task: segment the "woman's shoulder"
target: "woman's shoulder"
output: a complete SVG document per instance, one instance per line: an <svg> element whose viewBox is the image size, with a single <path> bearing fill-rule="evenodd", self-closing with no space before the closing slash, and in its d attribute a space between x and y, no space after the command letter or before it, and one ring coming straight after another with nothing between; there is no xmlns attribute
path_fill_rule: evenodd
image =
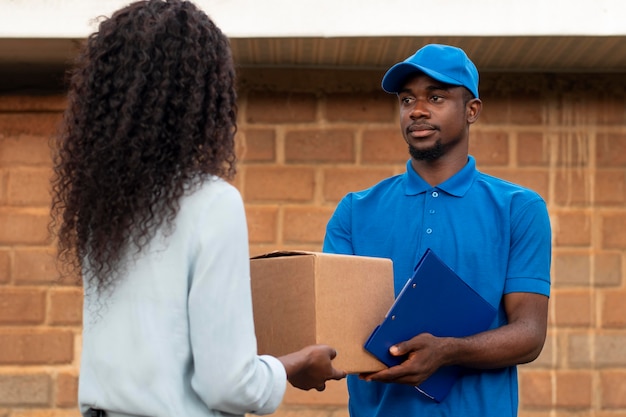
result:
<svg viewBox="0 0 626 417"><path fill-rule="evenodd" d="M243 205L241 194L235 186L221 178L213 176L203 181L192 188L188 192L181 201L181 210L184 208L195 211L199 210L204 211L212 207L236 206Z"/></svg>

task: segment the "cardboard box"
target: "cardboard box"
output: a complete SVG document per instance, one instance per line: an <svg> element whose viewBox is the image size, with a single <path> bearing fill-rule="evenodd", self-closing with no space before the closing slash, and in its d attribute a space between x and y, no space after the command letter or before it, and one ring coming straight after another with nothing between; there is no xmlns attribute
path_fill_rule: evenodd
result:
<svg viewBox="0 0 626 417"><path fill-rule="evenodd" d="M335 367L350 373L370 372L386 368L383 364L363 349L363 345L375 327L381 323L394 301L392 261L390 259L309 252L274 252L251 258L251 277L254 317L258 349L259 353L279 356L296 351L310 344L326 344L336 348L338 355L334 362Z"/></svg>

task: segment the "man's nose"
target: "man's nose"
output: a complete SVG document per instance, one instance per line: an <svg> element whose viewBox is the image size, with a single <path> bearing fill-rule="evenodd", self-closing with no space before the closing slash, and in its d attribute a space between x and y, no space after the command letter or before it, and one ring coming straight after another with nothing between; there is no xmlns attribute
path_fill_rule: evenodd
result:
<svg viewBox="0 0 626 417"><path fill-rule="evenodd" d="M416 100L414 105L410 113L411 118L418 118L429 117L430 113L426 104L428 104L423 100Z"/></svg>

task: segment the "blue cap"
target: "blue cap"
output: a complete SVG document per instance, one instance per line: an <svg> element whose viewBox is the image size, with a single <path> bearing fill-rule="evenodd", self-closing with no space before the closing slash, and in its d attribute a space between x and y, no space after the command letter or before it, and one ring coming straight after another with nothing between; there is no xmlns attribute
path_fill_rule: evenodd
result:
<svg viewBox="0 0 626 417"><path fill-rule="evenodd" d="M478 89L479 74L476 67L463 50L452 46L436 44L428 44L420 49L413 55L391 67L385 74L382 81L382 89L389 93L398 93L404 85L408 76L417 72L421 72L434 79L447 84L466 87L475 97L479 98Z"/></svg>

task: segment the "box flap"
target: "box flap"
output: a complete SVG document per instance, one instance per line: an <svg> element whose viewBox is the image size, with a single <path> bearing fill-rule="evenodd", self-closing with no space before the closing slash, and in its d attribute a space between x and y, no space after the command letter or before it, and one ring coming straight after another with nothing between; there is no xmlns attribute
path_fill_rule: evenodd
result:
<svg viewBox="0 0 626 417"><path fill-rule="evenodd" d="M274 258L292 256L313 255L317 255L317 252L304 251L282 250L278 250L251 257L251 259L257 259Z"/></svg>

